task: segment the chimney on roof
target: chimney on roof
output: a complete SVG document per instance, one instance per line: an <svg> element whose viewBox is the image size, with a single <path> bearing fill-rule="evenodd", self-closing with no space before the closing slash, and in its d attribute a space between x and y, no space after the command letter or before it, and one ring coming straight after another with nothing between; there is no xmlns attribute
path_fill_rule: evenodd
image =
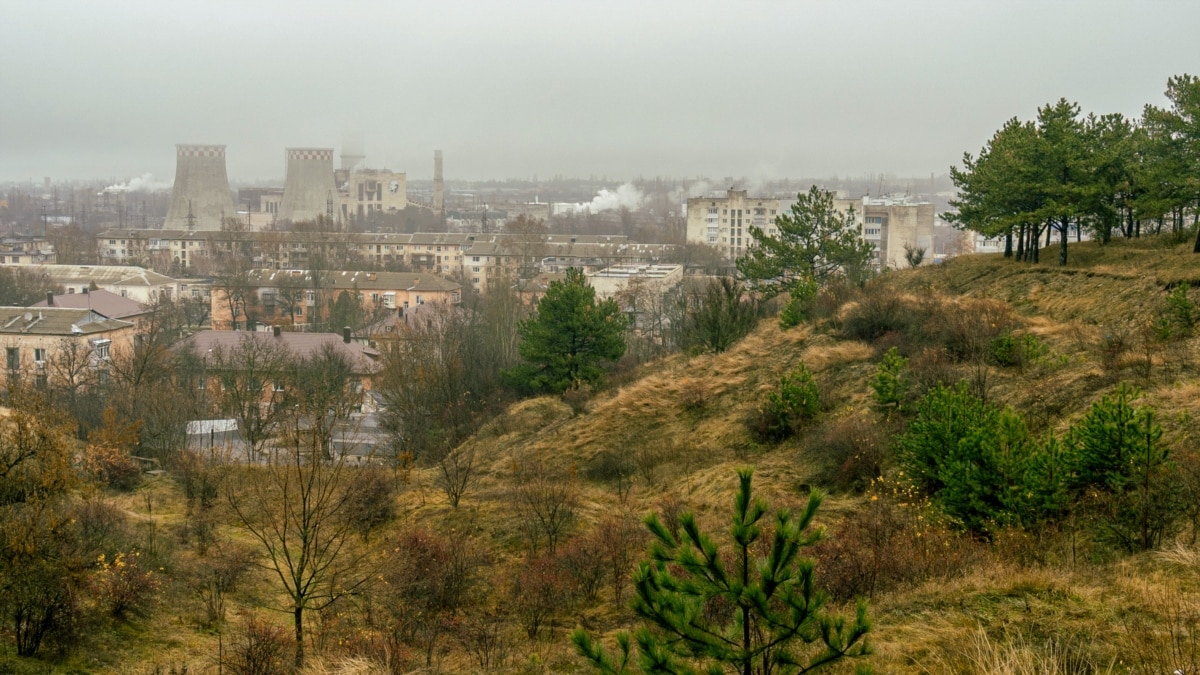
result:
<svg viewBox="0 0 1200 675"><path fill-rule="evenodd" d="M281 327L278 325L274 325L273 328L273 335L276 339L281 337Z"/></svg>
<svg viewBox="0 0 1200 675"><path fill-rule="evenodd" d="M351 329L348 325L343 328L343 342L347 344L351 343Z"/></svg>
<svg viewBox="0 0 1200 675"><path fill-rule="evenodd" d="M54 293L51 291L47 291L46 296L47 306L54 307Z"/></svg>

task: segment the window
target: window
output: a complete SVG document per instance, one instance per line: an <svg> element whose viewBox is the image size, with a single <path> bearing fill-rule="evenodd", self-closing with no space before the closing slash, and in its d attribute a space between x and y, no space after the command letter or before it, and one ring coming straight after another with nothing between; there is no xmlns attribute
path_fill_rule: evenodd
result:
<svg viewBox="0 0 1200 675"><path fill-rule="evenodd" d="M6 356L7 368L10 370L18 370L20 366L20 355L19 348L15 347L10 347L6 349Z"/></svg>
<svg viewBox="0 0 1200 675"><path fill-rule="evenodd" d="M316 301L316 295L314 291L306 291L306 298L307 302L312 303Z"/></svg>
<svg viewBox="0 0 1200 675"><path fill-rule="evenodd" d="M286 391L284 385L282 382L275 382L273 385L273 391L279 393Z"/></svg>
<svg viewBox="0 0 1200 675"><path fill-rule="evenodd" d="M35 354L34 357L35 362L40 364L46 361L46 348L35 348L34 350Z"/></svg>
<svg viewBox="0 0 1200 675"><path fill-rule="evenodd" d="M303 316L303 306L299 305L297 305L294 310L295 316Z"/></svg>
<svg viewBox="0 0 1200 675"><path fill-rule="evenodd" d="M107 339L94 339L90 341L97 359L102 360L108 360L110 357L110 352L111 340Z"/></svg>

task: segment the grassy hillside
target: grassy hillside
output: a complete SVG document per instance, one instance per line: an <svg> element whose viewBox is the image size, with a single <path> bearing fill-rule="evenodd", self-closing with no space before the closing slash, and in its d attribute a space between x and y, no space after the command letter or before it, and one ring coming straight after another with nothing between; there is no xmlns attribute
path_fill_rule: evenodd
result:
<svg viewBox="0 0 1200 675"><path fill-rule="evenodd" d="M904 421L874 409L869 383L883 352L894 345L907 355L916 388L966 379L972 391L1022 413L1034 434L1059 433L1123 380L1142 387L1178 457L1190 457L1200 414L1200 370L1193 356L1197 340L1153 341L1147 334L1173 284L1200 285L1200 257L1190 254L1190 244L1148 240L1073 244L1071 266L1018 264L995 256L970 256L917 270L887 273L860 291L845 290L820 298L812 323L784 332L770 319L724 354L675 355L642 368L631 381L575 407L553 397L524 400L490 422L461 449L474 451L478 469L458 508L450 507L431 466L398 472L398 518L379 539L415 526L464 534L489 553L475 592L493 614L507 611L507 587L527 553L524 524L511 497L525 467L561 468L560 478L579 487L579 516L565 537L582 536L613 515L692 509L714 531L724 530L739 466L756 466L756 491L774 507L801 506L814 486L831 492L818 518L831 537L818 549L819 570L843 607L851 604L846 589L862 588L864 559L874 557L877 580L870 588L875 670L882 673L1131 672L1161 655L1184 667L1200 662L1194 600L1200 597L1200 559L1191 527L1159 552L1124 555L1094 542L1088 522L1070 522L1033 531L1005 530L986 542L955 531L925 500L907 490L889 450ZM75 656L63 667L110 672L167 672L171 664L187 664L190 672L214 672L218 636L196 627L197 600L179 584L168 585L153 616L110 631L86 656ZM576 624L604 637L633 624L633 616L606 586L595 601L562 606L536 640L511 626L502 632L509 652L497 672L575 672L582 669L565 636ZM755 438L751 425L767 392L800 363L811 369L821 393L821 412L794 437L776 445ZM176 480L167 474L147 481L135 494L115 497L145 537L152 520L179 570L203 563L177 536L186 505ZM1047 351L1019 366L1002 367L970 355L1001 333L1036 335ZM313 672L373 672L331 621L324 653ZM229 616L253 610L285 626L286 616L262 611L276 600L270 576L262 572L230 598ZM434 659L444 673L479 671L463 643L446 638ZM230 623L223 644L236 638L237 621ZM245 538L225 523L222 537Z"/></svg>

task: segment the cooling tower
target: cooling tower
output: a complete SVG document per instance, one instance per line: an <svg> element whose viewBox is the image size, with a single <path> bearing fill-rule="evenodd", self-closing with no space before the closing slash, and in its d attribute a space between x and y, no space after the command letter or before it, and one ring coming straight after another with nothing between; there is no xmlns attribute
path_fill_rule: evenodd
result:
<svg viewBox="0 0 1200 675"><path fill-rule="evenodd" d="M222 217L236 217L237 213L232 197L226 170L224 145L182 145L177 145L177 165L170 206L163 227L169 230L221 230Z"/></svg>
<svg viewBox="0 0 1200 675"><path fill-rule="evenodd" d="M443 175L442 150L435 150L434 159L433 200L433 210L438 213L444 212L444 190Z"/></svg>
<svg viewBox="0 0 1200 675"><path fill-rule="evenodd" d="M335 203L338 197L335 186L332 148L288 148L285 185L278 215L279 220L295 222L312 221L329 214L330 205Z"/></svg>

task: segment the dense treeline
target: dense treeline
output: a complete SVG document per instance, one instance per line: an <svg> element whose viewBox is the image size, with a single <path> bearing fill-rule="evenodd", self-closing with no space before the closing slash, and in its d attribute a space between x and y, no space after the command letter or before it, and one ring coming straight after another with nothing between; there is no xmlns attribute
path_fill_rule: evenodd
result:
<svg viewBox="0 0 1200 675"><path fill-rule="evenodd" d="M990 237L1005 237L1005 256L1037 263L1043 234L1047 245L1056 237L1059 244L1058 264L1066 265L1069 237L1085 231L1103 243L1115 236L1138 237L1145 233L1184 232L1189 213L1194 227L1200 209L1200 78L1186 74L1169 78L1166 94L1170 107L1146 106L1140 119L1130 119L1118 113L1083 115L1079 105L1063 99L1039 108L1036 120L1022 121L1015 117L1004 124L976 155L964 154L962 167L951 167L951 177L959 192L947 220ZM1195 251L1200 254L1200 236L1196 237Z"/></svg>

